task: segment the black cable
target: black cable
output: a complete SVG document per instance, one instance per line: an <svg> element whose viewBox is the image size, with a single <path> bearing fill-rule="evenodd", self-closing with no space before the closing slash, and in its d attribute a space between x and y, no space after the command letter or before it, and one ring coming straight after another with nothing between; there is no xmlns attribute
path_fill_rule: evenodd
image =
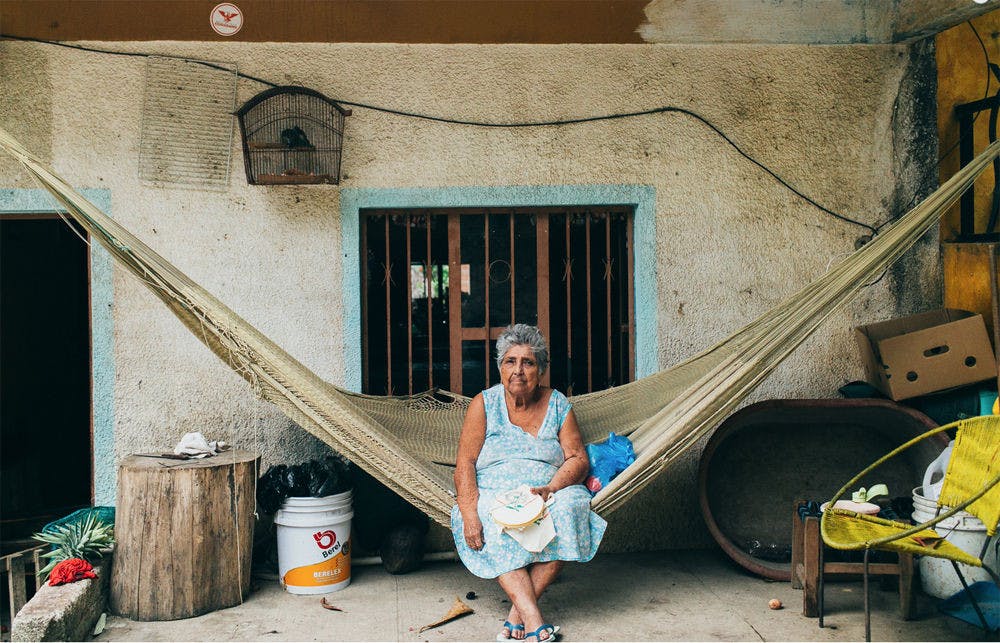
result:
<svg viewBox="0 0 1000 643"><path fill-rule="evenodd" d="M972 30L979 43L984 55L986 66L986 86L984 92L983 100L988 99L992 73L991 69L993 66L984 42L977 30L970 20L965 22ZM946 152L939 156L938 165L940 165L947 157L951 155L960 144L962 136L968 134L972 135L975 122L981 112L977 111L968 127L968 131L962 130L959 134L959 138ZM876 231L880 231L887 225L896 220L896 218L891 218L876 226ZM916 193L908 205L904 210L907 212L916 200Z"/></svg>
<svg viewBox="0 0 1000 643"><path fill-rule="evenodd" d="M988 96L990 87L991 77L990 71L991 61L985 44L978 31L970 20L967 23L972 30L979 43L984 55L984 58L987 64L986 85L984 92L984 98Z"/></svg>
<svg viewBox="0 0 1000 643"><path fill-rule="evenodd" d="M989 56L989 54L984 42L977 30L971 21L965 21L972 31L978 41L983 52L986 66L986 86L984 90L984 95L982 101L988 98L990 88L993 64ZM974 130L974 125L982 111L977 111L966 130L960 131L959 139L943 154L939 158L938 165L940 165L947 157L951 155L960 144L962 135L972 135ZM876 226L876 231L881 231L883 227L895 221L897 218L891 218ZM908 211L916 200L918 195L916 193L908 205L904 210ZM867 285L873 285L877 281Z"/></svg>
<svg viewBox="0 0 1000 643"><path fill-rule="evenodd" d="M768 174L784 187L803 200L823 212L835 218L864 228L874 235L878 232L877 228L833 211L821 205L795 188L769 168L741 149L738 145L716 126L700 115L688 109L671 106L666 106L644 110L552 121L510 122L504 123L473 121L440 117L424 114L393 109L357 102L330 98L339 104L401 116L426 120L435 122L468 126L498 128L520 128L558 126L627 118L671 112L680 113L696 119L711 129L742 156ZM20 40L54 45L96 53L144 57L155 55L145 53L116 51L26 37L14 36L0 33L0 38ZM278 87L275 83L237 71L237 76L273 87ZM219 65L202 61L192 61L215 69L230 70Z"/></svg>
<svg viewBox="0 0 1000 643"><path fill-rule="evenodd" d="M32 42L51 45L88 52L133 57L155 57L159 55L139 52L128 52L90 47L24 36L18 36L0 33L0 39L5 39ZM196 63L211 68L231 72L232 69L206 61L202 61L179 57L187 61ZM239 72L237 72L237 76L273 87L279 87L274 83ZM176 56L164 55L163 57L179 58Z"/></svg>
<svg viewBox="0 0 1000 643"><path fill-rule="evenodd" d="M60 42L24 36L18 36L0 33L0 39L6 39L47 44L90 52L116 55L136 57L148 57L154 54L134 52L126 52L94 48Z"/></svg>
<svg viewBox="0 0 1000 643"><path fill-rule="evenodd" d="M673 106L665 106L644 110L552 121L502 122L486 122L447 118L377 106L369 104L330 98L339 104L405 117L421 119L441 123L480 127L499 128L521 128L559 126L629 118L665 113L680 113L695 119L707 126L742 156L765 172L781 185L806 202L828 215L840 220L864 228L874 236L888 221L876 227L830 210L798 190L769 168L746 152L714 124L692 110ZM155 54L116 51L27 37L16 36L0 33L0 38L28 41L59 46L96 53L142 57L149 57ZM279 87L275 83L237 71L237 76L272 87ZM212 68L231 71L219 65L202 61L192 61Z"/></svg>
<svg viewBox="0 0 1000 643"><path fill-rule="evenodd" d="M715 125L697 113L687 109L673 106L666 106L645 110L553 121L496 123L469 121L438 117L410 112L405 112L349 101L334 99L337 103L345 105L438 122L471 126L506 128L517 128L557 126L626 118L672 112L687 115L699 121L708 127L746 159L761 169L794 194L823 212L838 219L864 228L876 235L877 228L835 212L821 205L792 186L776 173L744 151L731 139Z"/></svg>
<svg viewBox="0 0 1000 643"><path fill-rule="evenodd" d="M984 55L986 66L986 87L984 91L983 100L988 99L992 72L990 69L992 63L984 42L977 30L970 20L965 22L972 30L979 43ZM959 138L948 150L939 157L938 165L952 154L959 145L962 137L966 132L960 131ZM969 127L969 134L972 133L976 119L978 119L980 112L976 112Z"/></svg>

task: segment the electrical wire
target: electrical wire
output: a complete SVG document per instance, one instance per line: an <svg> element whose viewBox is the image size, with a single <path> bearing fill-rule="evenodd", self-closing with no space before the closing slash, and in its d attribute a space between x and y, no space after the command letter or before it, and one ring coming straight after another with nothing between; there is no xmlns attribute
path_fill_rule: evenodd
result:
<svg viewBox="0 0 1000 643"><path fill-rule="evenodd" d="M132 52L99 48L23 36L18 36L0 33L0 40L5 39L9 40L31 42L50 45L87 52L130 57L138 57L142 58L157 57L161 55L142 52ZM176 56L162 55L168 58L176 58L226 72L232 72L231 68L226 67L206 61L196 60ZM238 72L236 76L272 87L279 87L275 83L243 73Z"/></svg>
<svg viewBox="0 0 1000 643"><path fill-rule="evenodd" d="M804 201L828 215L845 222L864 228L874 235L879 231L876 227L838 213L820 204L794 187L778 174L746 152L718 127L704 117L689 109L673 106L664 106L643 110L615 113L570 119L542 121L504 122L485 122L441 117L409 111L398 110L360 102L331 98L335 102L343 105L395 115L441 123L478 127L514 129L519 128L553 127L612 120L624 119L666 113L679 113L693 118L708 127L743 157L769 175L781 185ZM134 56L152 56L153 54L114 51L32 38L23 38L0 34L0 38L20 39L47 44L51 44L90 52ZM278 84L237 71L237 76L275 88ZM193 61L211 68L230 71L222 66L203 61Z"/></svg>
<svg viewBox="0 0 1000 643"><path fill-rule="evenodd" d="M709 128L743 157L766 173L781 185L807 203L829 216L865 229L874 236L893 219L884 222L876 227L836 212L820 204L794 187L778 174L746 152L718 127L701 115L691 110L674 106L664 106L643 110L607 114L569 119L542 121L494 122L446 118L416 112L400 110L354 101L331 98L335 103L400 116L441 123L478 127L513 129L518 128L553 127L639 117L667 113L679 113L695 119ZM119 51L0 33L0 38L46 44L95 53L136 57L150 57L156 54ZM987 94L990 86L989 69L989 58L985 45L971 21L967 21L979 41L987 60ZM238 76L273 88L280 86L270 81L237 71ZM209 62L191 60L196 63L221 70L226 68ZM954 150L954 145L939 162Z"/></svg>
<svg viewBox="0 0 1000 643"><path fill-rule="evenodd" d="M746 152L717 126L704 117L691 110L674 106L664 106L643 110L550 121L494 122L476 121L441 117L409 111L398 110L360 102L330 98L335 102L343 105L395 115L441 123L490 128L521 128L552 127L630 118L667 113L678 113L694 118L709 128L743 157L766 173L781 185L807 203L834 218L866 229L873 235L877 234L878 228L836 212L820 204L794 187L778 174ZM126 52L19 36L0 33L0 39L18 40L52 45L94 53L135 57L149 57L157 55L140 52ZM280 86L270 81L237 71L237 76L274 88ZM215 69L230 71L232 70L210 62L185 59Z"/></svg>
<svg viewBox="0 0 1000 643"><path fill-rule="evenodd" d="M983 52L987 70L986 77L986 87L984 91L984 98L988 97L989 93L991 78L990 68L991 66L991 62L988 51L983 40L978 31L970 20L967 23L978 41Z"/></svg>
<svg viewBox="0 0 1000 643"><path fill-rule="evenodd" d="M980 47L983 51L983 57L986 62L986 88L983 92L983 96L982 100L986 100L990 94L990 84L993 74L992 69L993 63L990 59L990 55L986 48L986 44L979 35L979 32L973 24L971 20L966 20L965 22L975 35ZM945 153L938 157L938 166L945 161L958 146L961 142L961 138L952 144ZM883 228L897 219L893 218L885 221L878 225L876 229L881 232ZM920 193L912 195L913 197L903 210L908 211L913 205ZM980 111L975 114L972 118L972 123L975 124L976 120L982 112ZM871 283L877 283L877 281Z"/></svg>
<svg viewBox="0 0 1000 643"><path fill-rule="evenodd" d="M970 28L978 41L983 53L986 65L986 86L984 91L983 100L988 99L992 74L991 69L992 63L986 46L978 31L970 20L965 22ZM939 165L955 151L959 145L963 135L967 133L972 133L976 119L978 119L981 112L977 112L973 117L972 121L969 126L969 132L960 132L959 139L944 153L940 155L938 163Z"/></svg>

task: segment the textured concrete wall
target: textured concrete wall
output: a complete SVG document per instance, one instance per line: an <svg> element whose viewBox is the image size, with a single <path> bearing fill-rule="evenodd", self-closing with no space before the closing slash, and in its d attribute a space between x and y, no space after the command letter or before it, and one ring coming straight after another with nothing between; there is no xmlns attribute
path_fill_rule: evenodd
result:
<svg viewBox="0 0 1000 643"><path fill-rule="evenodd" d="M489 121L550 120L674 105L697 111L758 160L826 207L874 225L899 214L903 204L935 187L926 179L937 150L923 138L935 114L911 108L933 99L927 84L913 81L933 72L933 51L927 46L686 46L646 45L562 46L300 45L105 42L102 46L238 63L240 71L281 83L300 83L334 97L434 115ZM716 341L762 312L848 254L864 230L829 217L779 185L700 121L675 113L554 128L490 129L435 123L357 108L346 124L343 188L439 188L473 186L639 185L655 189L658 365L667 367ZM344 342L339 188L331 186L257 187L245 184L238 141L233 141L234 171L225 191L151 186L137 180L144 79L144 59L87 53L38 44L0 41L0 124L78 186L110 190L113 216L324 378L341 383L346 375ZM264 464L306 459L324 447L249 393L248 387L195 340L138 281L116 268L113 276L114 458L171 447L188 430L264 452ZM835 397L837 387L862 375L850 327L939 304L937 249L930 238L810 339L756 391L756 397ZM699 449L694 449L614 517L605 546L610 550L696 546L710 543L697 508L696 474ZM0 159L0 188L35 187L8 159ZM239 104L265 88L247 80L239 82ZM107 501L114 489L98 489L99 502Z"/></svg>

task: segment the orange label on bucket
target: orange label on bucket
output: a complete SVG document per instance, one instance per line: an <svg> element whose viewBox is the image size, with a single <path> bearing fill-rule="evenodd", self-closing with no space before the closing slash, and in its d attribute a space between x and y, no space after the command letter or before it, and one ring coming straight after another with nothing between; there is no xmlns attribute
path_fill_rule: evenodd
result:
<svg viewBox="0 0 1000 643"><path fill-rule="evenodd" d="M344 582L350 578L350 541L347 541L341 550L321 562L291 569L284 576L282 580L285 585L301 587L329 585Z"/></svg>

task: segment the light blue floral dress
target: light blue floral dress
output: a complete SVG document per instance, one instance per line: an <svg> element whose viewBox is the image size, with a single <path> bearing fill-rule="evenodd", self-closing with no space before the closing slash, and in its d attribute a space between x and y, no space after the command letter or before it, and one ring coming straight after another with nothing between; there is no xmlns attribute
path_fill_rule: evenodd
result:
<svg viewBox="0 0 1000 643"><path fill-rule="evenodd" d="M457 550L462 561L474 575L484 578L492 578L533 563L557 560L587 562L595 555L607 525L606 521L590 510L591 495L582 484L569 486L554 493L555 502L549 507L557 535L541 552L533 553L526 550L491 519L489 513L497 494L525 484L533 487L547 485L564 460L564 454L557 435L571 407L567 398L558 391L552 391L545 416L536 438L510 422L502 384L483 391L487 424L485 441L476 463L477 483L479 488L478 511L484 532L484 546L479 552L469 548L464 538L462 517L457 505L452 508L451 525Z"/></svg>

